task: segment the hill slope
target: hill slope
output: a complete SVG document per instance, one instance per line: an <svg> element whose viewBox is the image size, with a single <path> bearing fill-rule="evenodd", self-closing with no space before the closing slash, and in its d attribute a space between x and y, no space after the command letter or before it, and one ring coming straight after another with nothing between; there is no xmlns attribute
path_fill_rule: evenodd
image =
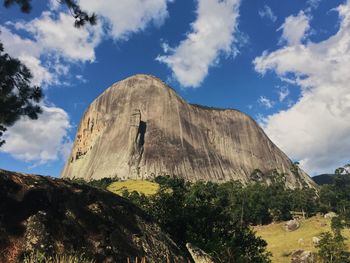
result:
<svg viewBox="0 0 350 263"><path fill-rule="evenodd" d="M150 220L144 212L126 200L112 193L83 185L74 184L64 180L46 177L22 174L0 170L0 262L13 262L27 252L34 251L59 254L82 253L98 262L127 262L127 258L146 257L147 262L166 262L168 256L174 262L187 262L183 256L184 254L168 236L162 232L158 226Z"/></svg>
<svg viewBox="0 0 350 263"><path fill-rule="evenodd" d="M320 175L314 176L312 177L313 181L319 185L331 184L335 182L334 181L335 174L322 174Z"/></svg>
<svg viewBox="0 0 350 263"><path fill-rule="evenodd" d="M122 179L144 179L166 174L180 176L190 181L204 180L217 182L232 180L239 180L244 183L249 182L251 173L256 169L260 169L263 173L267 173L274 169L286 174L286 183L288 187L300 187L315 184L302 170L299 176L295 176L290 170L292 163L286 155L273 144L253 119L240 111L225 109L214 109L189 104L180 97L170 88L157 78L146 75L135 75L113 85L100 95L87 109L80 123L73 149L61 176L83 178L87 180L116 176ZM271 179L265 177L260 179L267 182Z"/></svg>
<svg viewBox="0 0 350 263"><path fill-rule="evenodd" d="M287 255L298 249L301 249L311 251L317 251L312 241L312 237L319 237L322 232L330 231L330 219L326 219L320 216L315 216L310 218L306 219L300 221L300 227L298 230L291 232L286 232L284 228L284 222L279 223L275 223L268 225L255 227L256 233L257 236L261 236L268 244L267 249L273 254L272 263L291 263L291 257ZM346 238L350 237L350 229L345 229L343 233ZM350 247L350 243L349 239L346 240L349 249Z"/></svg>

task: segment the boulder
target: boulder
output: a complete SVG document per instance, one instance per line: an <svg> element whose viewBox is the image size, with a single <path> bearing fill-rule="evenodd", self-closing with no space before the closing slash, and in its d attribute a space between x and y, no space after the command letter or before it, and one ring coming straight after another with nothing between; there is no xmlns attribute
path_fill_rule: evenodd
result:
<svg viewBox="0 0 350 263"><path fill-rule="evenodd" d="M300 226L300 223L295 219L291 220L290 220L285 223L285 230L289 232L297 230Z"/></svg>
<svg viewBox="0 0 350 263"><path fill-rule="evenodd" d="M310 251L305 251L300 249L295 251L294 251L291 256L291 263L314 263L316 262L316 258L315 254Z"/></svg>
<svg viewBox="0 0 350 263"><path fill-rule="evenodd" d="M314 245L318 245L320 241L320 238L316 237L312 237L312 241Z"/></svg>
<svg viewBox="0 0 350 263"><path fill-rule="evenodd" d="M101 190L85 185L80 185L64 180L41 176L30 175L0 170L0 262L10 263L15 262L23 262L23 257L34 252L48 256L65 255L84 255L95 262L127 262L127 259L142 259L148 262L167 262L168 257L174 262L187 262L187 251L178 247L171 239L147 214L127 200L110 192Z"/></svg>
<svg viewBox="0 0 350 263"><path fill-rule="evenodd" d="M197 105L189 104L172 89L156 77L140 74L128 78L113 85L101 94L87 109L80 123L72 151L60 176L71 178L98 179L106 177L117 177L123 180L130 179L140 180L153 178L159 175L174 175L190 181L206 181L221 182L233 180L238 180L245 184L254 180L263 183L271 183L275 176L267 176L273 169L285 175L285 184L287 188L317 187L315 183L306 173L299 169L299 174L295 175L291 170L293 163L267 136L258 124L249 116L237 110L229 109L218 109ZM251 174L258 169L260 171L256 178L250 178Z"/></svg>
<svg viewBox="0 0 350 263"><path fill-rule="evenodd" d="M324 217L324 218L329 219L331 219L337 216L338 215L334 212L329 212L325 214Z"/></svg>

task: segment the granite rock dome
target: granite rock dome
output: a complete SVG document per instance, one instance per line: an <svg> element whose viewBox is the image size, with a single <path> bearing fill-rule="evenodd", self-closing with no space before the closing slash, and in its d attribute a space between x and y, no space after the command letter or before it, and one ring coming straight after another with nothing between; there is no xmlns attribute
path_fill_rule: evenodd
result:
<svg viewBox="0 0 350 263"><path fill-rule="evenodd" d="M152 76L139 74L115 83L94 100L85 112L78 129L73 148L61 175L63 177L91 179L97 179L105 177L117 177L123 179L141 179L152 178L158 175L173 175L183 177L191 182L199 180L221 182L232 180L238 180L246 184L252 180L252 174L256 169L260 171L254 179L269 183L272 178L263 176L275 169L285 175L286 185L291 188L302 187L306 185L313 186L314 182L301 169L297 174L291 171L292 162L267 136L255 121L247 115L237 110L227 109L217 109L189 104L158 78Z"/></svg>

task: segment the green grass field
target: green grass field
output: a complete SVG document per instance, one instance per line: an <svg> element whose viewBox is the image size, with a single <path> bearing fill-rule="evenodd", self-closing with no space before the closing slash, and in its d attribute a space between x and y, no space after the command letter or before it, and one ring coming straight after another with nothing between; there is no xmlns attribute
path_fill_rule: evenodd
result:
<svg viewBox="0 0 350 263"><path fill-rule="evenodd" d="M124 189L128 190L130 192L137 191L137 192L145 194L147 196L157 193L158 189L159 189L159 185L156 183L144 180L128 180L124 181L121 181L115 182L111 184L107 187L107 191L108 190L119 195L121 195Z"/></svg>
<svg viewBox="0 0 350 263"><path fill-rule="evenodd" d="M312 251L318 251L315 247L312 242L312 237L318 237L321 233L326 231L330 231L330 219L326 219L320 216L316 216L311 218L303 220L300 220L300 227L298 230L291 232L286 232L284 229L284 222L280 223L276 223L264 226L258 226L254 228L258 235L268 242L268 249L273 255L272 262L277 263L288 263L292 260L290 256L283 256L283 254L288 254L293 251L298 249L302 249ZM348 237L347 244L350 249L350 230L346 229L343 233L346 238ZM300 239L304 241L299 242Z"/></svg>

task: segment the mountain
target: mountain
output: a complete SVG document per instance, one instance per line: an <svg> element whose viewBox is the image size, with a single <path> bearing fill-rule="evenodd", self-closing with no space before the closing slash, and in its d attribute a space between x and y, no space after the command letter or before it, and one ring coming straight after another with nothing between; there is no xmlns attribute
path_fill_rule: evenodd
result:
<svg viewBox="0 0 350 263"><path fill-rule="evenodd" d="M138 256L140 263L143 256L149 262L166 262L168 257L174 262L187 262L184 251L180 250L167 234L163 233L157 225L140 209L123 198L112 193L84 185L80 185L61 179L24 174L0 170L0 262L23 262L18 260L26 253L36 251L47 254L83 254L97 262L127 262L128 257L132 263Z"/></svg>
<svg viewBox="0 0 350 263"><path fill-rule="evenodd" d="M334 180L334 178L335 174L320 174L322 175L313 176L312 178L316 184L321 185L329 184L333 184Z"/></svg>
<svg viewBox="0 0 350 263"><path fill-rule="evenodd" d="M311 178L315 181L314 182L318 184L318 185L331 184L335 183L335 179L337 175L338 176L349 178L350 174L350 164L347 164L343 166L338 168L337 168L334 174L323 174L317 175Z"/></svg>
<svg viewBox="0 0 350 263"><path fill-rule="evenodd" d="M291 188L307 186L314 186L314 182L300 169L298 174L291 171L292 163L288 157L271 141L253 119L240 111L231 109L218 109L189 104L158 78L147 75L136 75L114 84L93 101L84 114L79 127L71 154L62 172L61 177L92 179L107 177L117 177L123 179L144 179L166 174L180 176L190 181L195 181L199 180L221 182L232 180L238 180L244 183L250 182L252 172L259 168L256 180L269 182L273 179L265 175L276 169L285 175L286 185Z"/></svg>

